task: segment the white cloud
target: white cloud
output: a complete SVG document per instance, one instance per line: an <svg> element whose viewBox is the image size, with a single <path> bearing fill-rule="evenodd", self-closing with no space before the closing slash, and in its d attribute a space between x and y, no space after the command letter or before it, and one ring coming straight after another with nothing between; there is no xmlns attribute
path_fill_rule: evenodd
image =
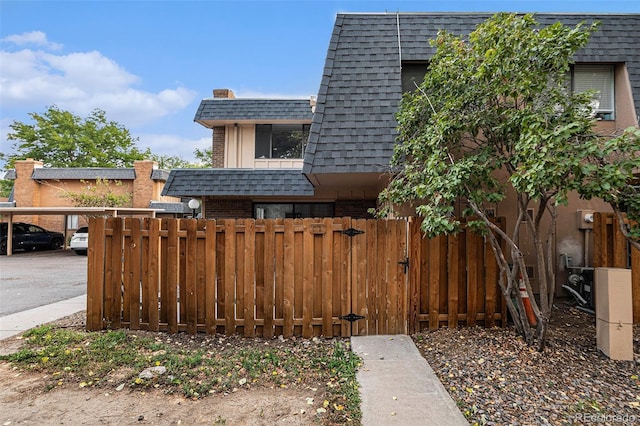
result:
<svg viewBox="0 0 640 426"><path fill-rule="evenodd" d="M179 156L188 161L195 162L196 160L193 154L196 148L203 149L211 147L212 140L210 135L198 139L186 138L178 135L160 134L139 134L134 136L139 138L138 147L143 150L149 147L152 153L159 155ZM205 129L205 132L212 132L210 131Z"/></svg>
<svg viewBox="0 0 640 426"><path fill-rule="evenodd" d="M12 35L6 37L1 39L0 41L18 46L24 46L31 45L52 50L58 50L63 47L61 44L48 41L46 34L40 31L33 31L20 34Z"/></svg>
<svg viewBox="0 0 640 426"><path fill-rule="evenodd" d="M136 85L142 81L139 77L130 73L116 62L96 51L58 54L28 49L13 52L3 49L0 53L0 102L6 117L14 107L40 113L47 106L56 105L60 108L84 117L97 108L104 110L110 120L114 120L128 127L145 125L181 110L196 98L196 92L182 87L164 89L156 93L139 89ZM30 40L32 44L39 42L51 46L44 33L34 32L2 39L23 44Z"/></svg>

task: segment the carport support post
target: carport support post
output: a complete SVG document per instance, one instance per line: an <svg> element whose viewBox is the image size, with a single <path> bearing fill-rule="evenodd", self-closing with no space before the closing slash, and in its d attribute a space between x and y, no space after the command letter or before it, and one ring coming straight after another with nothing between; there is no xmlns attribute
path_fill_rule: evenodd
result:
<svg viewBox="0 0 640 426"><path fill-rule="evenodd" d="M13 214L9 212L8 215L7 236L7 251L6 255L10 256L12 255L13 243L12 245L13 229L12 225L13 221Z"/></svg>

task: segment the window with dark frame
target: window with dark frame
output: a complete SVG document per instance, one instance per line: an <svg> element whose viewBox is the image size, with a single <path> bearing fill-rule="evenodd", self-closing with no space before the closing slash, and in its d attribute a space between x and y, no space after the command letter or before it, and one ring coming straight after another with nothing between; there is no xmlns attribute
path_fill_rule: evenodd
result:
<svg viewBox="0 0 640 426"><path fill-rule="evenodd" d="M256 127L255 152L255 158L260 159L302 159L308 138L310 126L309 124L258 124Z"/></svg>
<svg viewBox="0 0 640 426"><path fill-rule="evenodd" d="M334 217L334 203L254 203L254 217L258 219L289 218L301 218L324 217Z"/></svg>
<svg viewBox="0 0 640 426"><path fill-rule="evenodd" d="M403 61L401 73L402 85L402 93L412 92L416 90L419 85L423 82L425 75L428 69L428 62L412 62L404 63Z"/></svg>

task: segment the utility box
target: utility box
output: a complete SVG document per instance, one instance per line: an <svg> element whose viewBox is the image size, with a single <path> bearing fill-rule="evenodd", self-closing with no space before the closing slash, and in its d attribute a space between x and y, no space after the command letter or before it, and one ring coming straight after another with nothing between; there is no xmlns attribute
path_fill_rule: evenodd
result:
<svg viewBox="0 0 640 426"><path fill-rule="evenodd" d="M615 360L633 360L633 327L631 270L619 268L596 268L594 277L596 306L596 331L597 347L606 355Z"/></svg>

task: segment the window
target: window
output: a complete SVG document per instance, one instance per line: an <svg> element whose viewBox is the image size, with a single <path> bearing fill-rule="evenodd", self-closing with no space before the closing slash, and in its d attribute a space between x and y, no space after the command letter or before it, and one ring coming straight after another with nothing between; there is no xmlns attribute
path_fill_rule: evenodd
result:
<svg viewBox="0 0 640 426"><path fill-rule="evenodd" d="M572 74L572 90L578 93L591 90L596 91L595 104L596 117L605 120L615 120L614 79L614 69L613 65L593 65L577 64L573 67Z"/></svg>
<svg viewBox="0 0 640 426"><path fill-rule="evenodd" d="M282 218L301 218L324 217L334 217L334 205L331 203L261 203L259 204L254 204L254 217L259 219Z"/></svg>
<svg viewBox="0 0 640 426"><path fill-rule="evenodd" d="M67 229L77 229L79 224L79 216L77 215L69 215L65 218L67 219L67 223L66 225Z"/></svg>
<svg viewBox="0 0 640 426"><path fill-rule="evenodd" d="M402 85L402 89L403 93L416 91L416 89L423 81L428 68L428 63L424 63L403 63L401 73Z"/></svg>
<svg viewBox="0 0 640 426"><path fill-rule="evenodd" d="M310 124L260 124L256 126L255 158L279 158L283 159L298 158L303 158L305 148L309 134Z"/></svg>

